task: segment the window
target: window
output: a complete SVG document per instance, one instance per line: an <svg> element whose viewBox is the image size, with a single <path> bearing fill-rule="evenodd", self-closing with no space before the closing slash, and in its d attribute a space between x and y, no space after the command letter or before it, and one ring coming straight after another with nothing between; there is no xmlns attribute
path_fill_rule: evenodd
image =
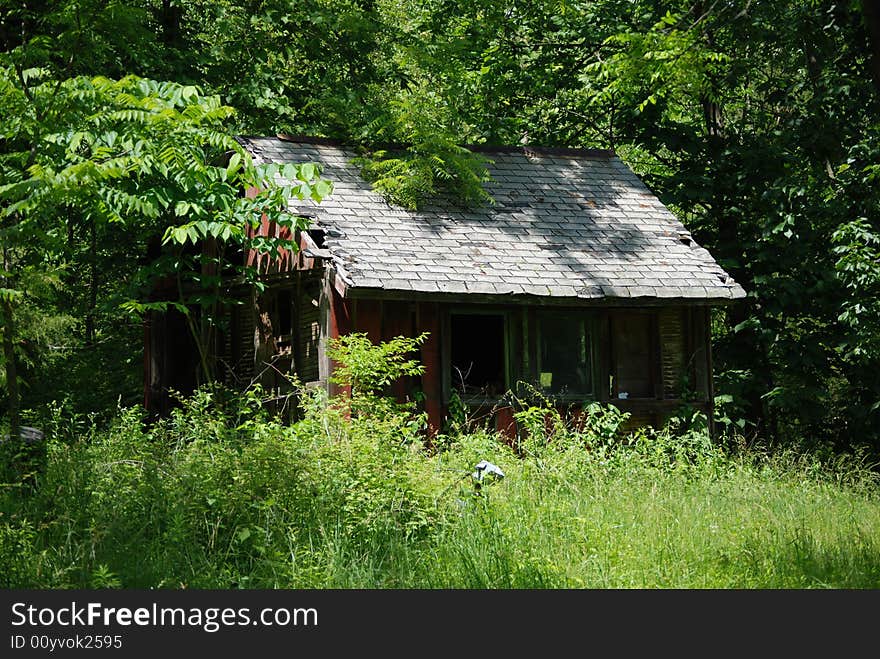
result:
<svg viewBox="0 0 880 659"><path fill-rule="evenodd" d="M547 313L538 315L538 363L539 383L542 389L551 394L584 396L593 393L591 324L589 318L582 314Z"/></svg>
<svg viewBox="0 0 880 659"><path fill-rule="evenodd" d="M507 389L507 374L505 316L500 313L452 313L450 317L450 382L453 389L465 394L493 397L501 396Z"/></svg>
<svg viewBox="0 0 880 659"><path fill-rule="evenodd" d="M613 325L614 356L616 374L614 396L622 398L654 398L654 360L655 352L652 348L652 317L649 313L625 312L615 315Z"/></svg>

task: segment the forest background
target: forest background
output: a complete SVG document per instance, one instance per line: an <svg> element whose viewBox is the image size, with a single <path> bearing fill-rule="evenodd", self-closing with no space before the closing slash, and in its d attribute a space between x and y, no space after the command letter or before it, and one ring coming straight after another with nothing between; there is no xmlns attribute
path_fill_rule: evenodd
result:
<svg viewBox="0 0 880 659"><path fill-rule="evenodd" d="M150 239L176 228L178 242L208 234L227 237L253 207L228 207L238 185L261 175L244 165L230 168L226 179L210 178L219 153L234 147L230 136L286 133L339 138L365 147L368 174L389 198L411 206L444 185L473 196L483 165L460 144L523 145L612 148L636 171L747 291L748 300L716 313L712 326L720 419L756 442L880 450L880 112L880 19L876 2L631 1L345 0L245 0L35 1L3 0L0 6L0 239L2 246L0 402L6 421L25 422L54 400L97 421L141 399L140 317L155 264L148 259ZM407 145L402 155L375 150L385 142Z"/></svg>
<svg viewBox="0 0 880 659"><path fill-rule="evenodd" d="M878 587L877 481L880 429L880 1L711 0L300 0L0 0L0 437L23 426L41 428L45 442L0 444L0 587ZM616 408L592 406L587 428L574 428L537 401L516 412L523 434L514 447L459 417L426 448L419 414L364 388L351 400L303 393L301 418L292 425L270 418L255 389L230 397L219 389L202 388L161 421L143 423L143 313L167 307L210 309L216 278L189 246L213 240L220 261L244 247L270 251L280 245L249 238L243 228L263 211L280 222L303 222L282 212L290 198L332 195L331 186L309 165L292 165L282 174L292 185L277 187L272 168L254 166L234 137L280 133L338 138L362 149L365 174L388 199L412 208L442 189L478 204L485 165L466 145L530 145L613 148L748 292L746 300L713 312L717 442L709 441L704 420L684 414L666 428L623 433ZM405 360L415 343L375 348L354 340L338 354L342 377L382 383L420 367ZM170 273L200 284L200 299L149 300L155 279ZM500 483L483 483L473 468L485 459L504 470ZM211 328L191 315L189 326L196 346ZM252 185L264 191L252 199L239 193Z"/></svg>

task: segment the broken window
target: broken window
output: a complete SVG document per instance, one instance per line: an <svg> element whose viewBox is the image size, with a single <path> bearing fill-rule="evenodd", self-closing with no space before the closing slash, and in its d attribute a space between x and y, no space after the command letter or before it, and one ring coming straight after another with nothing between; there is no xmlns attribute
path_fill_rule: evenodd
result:
<svg viewBox="0 0 880 659"><path fill-rule="evenodd" d="M452 313L450 317L450 379L452 388L466 394L498 397L507 390L506 344L505 315L498 314Z"/></svg>
<svg viewBox="0 0 880 659"><path fill-rule="evenodd" d="M591 324L589 318L582 314L547 313L538 315L538 362L539 384L543 390L549 393L563 395L585 395L593 393L592 374Z"/></svg>

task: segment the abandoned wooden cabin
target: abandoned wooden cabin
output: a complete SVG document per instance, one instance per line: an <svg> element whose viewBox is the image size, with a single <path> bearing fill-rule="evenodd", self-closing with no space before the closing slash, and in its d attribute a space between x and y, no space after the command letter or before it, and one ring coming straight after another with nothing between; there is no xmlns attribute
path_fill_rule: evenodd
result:
<svg viewBox="0 0 880 659"><path fill-rule="evenodd" d="M282 373L297 373L301 381L328 388L333 365L325 352L328 340L349 332L365 332L373 342L429 332L420 354L426 371L419 382L399 382L394 393L403 399L419 389L432 431L441 428L454 394L473 411L482 410L502 432L515 431L512 413L502 394L524 381L562 404L609 400L640 424L659 424L685 400L710 414L713 397L709 307L744 298L744 291L618 157L607 151L523 147L486 149L491 179L486 188L495 203L471 208L438 199L415 212L391 206L359 174L352 151L332 141L281 137L241 139L257 162L291 163L316 162L334 185L334 192L321 203L301 202L291 211L311 218L312 228L294 237L302 249L271 261L250 254L246 257L263 272L267 288L253 303L234 307L218 352L229 382L261 381L269 387L283 385ZM149 410L162 405L168 388L187 391L187 371L193 364L184 342L172 349L168 338L182 334L170 315L153 314L147 325L145 402ZM264 222L260 231L275 236L280 228Z"/></svg>

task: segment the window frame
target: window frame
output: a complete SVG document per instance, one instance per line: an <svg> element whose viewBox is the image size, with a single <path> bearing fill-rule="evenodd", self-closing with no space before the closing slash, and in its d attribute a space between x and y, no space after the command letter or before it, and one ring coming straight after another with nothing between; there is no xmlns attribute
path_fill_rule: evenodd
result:
<svg viewBox="0 0 880 659"><path fill-rule="evenodd" d="M442 346L442 388L444 404L449 404L453 391L458 391L452 387L452 316L498 316L502 318L503 357L503 387L505 392L511 390L512 372L512 359L511 352L513 343L511 335L511 324L512 312L507 309L499 309L480 307L475 307L452 306L445 311L442 318L443 325L442 330L443 339ZM469 405L481 405L499 403L503 398L504 394L497 396L468 396L465 403Z"/></svg>
<svg viewBox="0 0 880 659"><path fill-rule="evenodd" d="M611 338L609 373L612 379L609 394L610 402L627 401L652 401L663 400L662 389L662 377L660 373L660 354L658 324L658 317L656 309L633 308L622 310L616 310L610 317L609 333ZM619 398L620 389L619 366L619 358L621 347L619 327L620 318L625 315L643 316L647 323L649 366L648 370L651 394L644 396L629 396L624 399Z"/></svg>
<svg viewBox="0 0 880 659"><path fill-rule="evenodd" d="M599 401L599 386L598 340L600 329L600 315L596 310L590 309L566 308L536 308L534 312L535 341L534 346L535 379L534 386L551 400L563 402L590 401ZM582 320L587 337L587 349L589 362L590 382L590 391L581 393L555 393L548 391L544 391L540 384L541 364L541 355L542 319L549 316L572 318Z"/></svg>

